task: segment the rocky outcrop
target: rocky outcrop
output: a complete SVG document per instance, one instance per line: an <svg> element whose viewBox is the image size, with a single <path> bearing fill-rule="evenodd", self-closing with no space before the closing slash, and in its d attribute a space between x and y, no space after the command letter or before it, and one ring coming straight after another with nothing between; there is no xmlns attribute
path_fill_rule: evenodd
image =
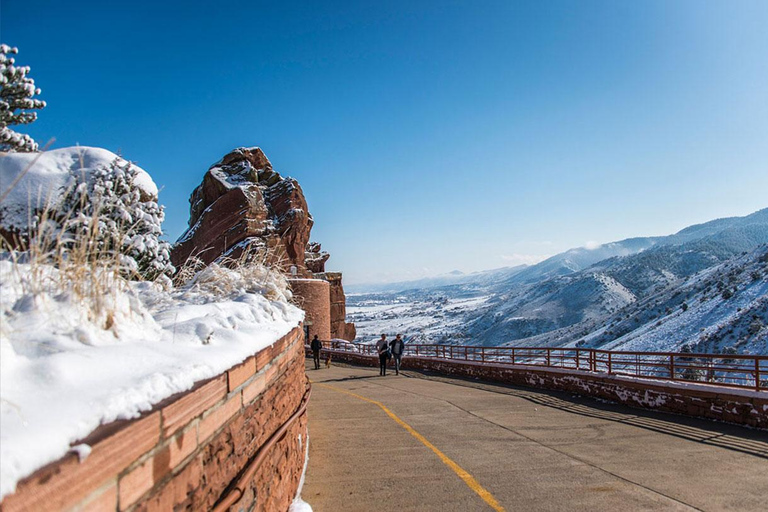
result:
<svg viewBox="0 0 768 512"><path fill-rule="evenodd" d="M325 270L325 263L330 257L329 253L321 250L321 244L314 242L310 242L305 252L305 264L309 271L315 273L323 273Z"/></svg>
<svg viewBox="0 0 768 512"><path fill-rule="evenodd" d="M285 269L295 266L299 275L309 275L305 265L305 254L313 221L301 188L296 180L278 174L260 148L237 148L207 170L201 184L195 189L190 198L190 214L189 227L177 242L172 253L173 264L178 268L193 257L207 264L225 257L237 258L246 251L256 251L271 264L280 264Z"/></svg>
<svg viewBox="0 0 768 512"><path fill-rule="evenodd" d="M272 165L260 147L235 149L208 169L201 184L191 194L189 227L176 243L171 254L173 264L180 270L190 259L207 264L229 258L237 259L244 254L255 254L260 260L272 265L278 265L292 277L289 281L293 289L296 304L307 312L306 333L319 336L324 339L335 338L353 340L356 334L354 324L345 323L345 297L341 281L341 272L325 273L325 264L331 255L322 250L320 243L309 242L311 229L314 223L301 188L296 180L282 176L272 169Z"/></svg>

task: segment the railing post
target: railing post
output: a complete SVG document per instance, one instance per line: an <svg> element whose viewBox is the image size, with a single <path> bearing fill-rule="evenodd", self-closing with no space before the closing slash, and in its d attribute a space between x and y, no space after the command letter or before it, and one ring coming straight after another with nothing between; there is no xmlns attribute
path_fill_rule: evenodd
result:
<svg viewBox="0 0 768 512"><path fill-rule="evenodd" d="M464 347L464 357L465 361L468 360L468 353L467 351L468 349L466 345Z"/></svg>
<svg viewBox="0 0 768 512"><path fill-rule="evenodd" d="M549 367L551 366L551 350L552 349L548 348L546 350L546 366Z"/></svg>
<svg viewBox="0 0 768 512"><path fill-rule="evenodd" d="M608 352L608 373L611 374L612 372L612 354L609 350Z"/></svg>
<svg viewBox="0 0 768 512"><path fill-rule="evenodd" d="M670 354L670 378L671 380L675 380L675 370L674 359L674 355Z"/></svg>
<svg viewBox="0 0 768 512"><path fill-rule="evenodd" d="M756 391L760 391L761 386L760 373L760 361L758 357L755 357L755 387Z"/></svg>
<svg viewBox="0 0 768 512"><path fill-rule="evenodd" d="M481 348L481 359L484 364L485 361L485 348L483 345Z"/></svg>

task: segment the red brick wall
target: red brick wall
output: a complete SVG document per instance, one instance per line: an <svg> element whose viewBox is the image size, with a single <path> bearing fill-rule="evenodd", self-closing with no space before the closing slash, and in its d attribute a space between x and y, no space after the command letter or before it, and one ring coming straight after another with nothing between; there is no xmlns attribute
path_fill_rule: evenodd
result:
<svg viewBox="0 0 768 512"><path fill-rule="evenodd" d="M3 512L22 510L120 510L153 511L208 510L219 500L227 488L275 431L299 408L306 389L304 366L303 334L300 326L274 344L217 377L197 385L190 391L168 399L138 420L118 422L101 427L84 441L92 447L92 452L82 463L72 454L43 468L18 484L16 493L6 496L0 506ZM234 509L273 511L287 509L297 490L303 467L307 428L306 415L302 415L269 451L266 459Z"/></svg>
<svg viewBox="0 0 768 512"><path fill-rule="evenodd" d="M327 272L319 274L315 274L316 277L326 280L330 286L330 316L331 328L330 339L337 339L354 340L356 333L354 324L350 323L346 323L346 299L342 283L342 274L339 272Z"/></svg>
<svg viewBox="0 0 768 512"><path fill-rule="evenodd" d="M315 334L322 340L327 340L331 338L330 286L328 282L320 279L289 279L289 283L294 296L294 302L306 312L305 323L308 327L310 340Z"/></svg>
<svg viewBox="0 0 768 512"><path fill-rule="evenodd" d="M633 407L657 410L741 424L768 430L768 393L721 387L703 384L686 384L584 372L525 368L518 366L471 363L421 357L403 357L402 368L425 370L451 376L473 378L535 388L561 391L613 401ZM333 360L368 366L378 367L378 359L370 356L333 351Z"/></svg>

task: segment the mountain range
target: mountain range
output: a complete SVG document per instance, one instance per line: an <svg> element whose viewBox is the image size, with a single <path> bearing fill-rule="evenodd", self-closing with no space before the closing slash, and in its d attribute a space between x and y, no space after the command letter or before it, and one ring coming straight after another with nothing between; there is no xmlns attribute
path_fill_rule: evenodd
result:
<svg viewBox="0 0 768 512"><path fill-rule="evenodd" d="M602 347L620 350L674 350L686 346L697 351L733 350L751 353L768 353L768 208L747 216L719 219L689 227L669 236L631 238L591 248L571 249L532 266L513 267L469 274L454 274L411 282L391 284L350 299L360 334L367 335L366 319L371 320L371 330L385 332L385 326L366 316L365 301L376 301L382 305L396 301L402 325L415 329L408 312L426 319L432 316L450 325L451 329L438 329L439 321L417 333L418 340L433 342L486 345L573 346ZM397 317L389 316L386 326L398 331ZM459 308L454 304L472 305ZM404 304L413 304L410 311Z"/></svg>

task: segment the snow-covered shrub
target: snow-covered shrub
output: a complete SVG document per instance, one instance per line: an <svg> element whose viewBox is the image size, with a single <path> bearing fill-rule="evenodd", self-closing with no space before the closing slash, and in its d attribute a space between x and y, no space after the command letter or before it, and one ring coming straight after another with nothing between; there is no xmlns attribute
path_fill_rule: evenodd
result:
<svg viewBox="0 0 768 512"><path fill-rule="evenodd" d="M37 151L38 145L29 135L17 133L8 126L28 124L37 119L37 113L33 111L46 107L45 102L34 97L42 92L36 87L33 79L27 76L30 70L29 66L15 66L15 59L9 55L18 54L18 49L4 44L0 44L0 150L26 152Z"/></svg>
<svg viewBox="0 0 768 512"><path fill-rule="evenodd" d="M682 371L680 375L683 379L693 381L699 381L704 380L704 372L700 369L697 366L702 364L701 360L693 357L677 357L676 362L680 365L682 365ZM692 345L686 343L680 347L680 353L685 354L694 354Z"/></svg>
<svg viewBox="0 0 768 512"><path fill-rule="evenodd" d="M139 277L146 280L169 279L175 270L170 261L170 244L160 239L162 235L161 225L164 218L164 209L152 197L142 197L142 190L134 184L139 173L130 163L121 159L115 159L108 168L96 168L89 176L81 175L68 188L57 210L64 235L61 239L65 247L76 243L78 239L91 240L90 250L95 254L109 258L114 254L118 261L121 274L127 277Z"/></svg>
<svg viewBox="0 0 768 512"><path fill-rule="evenodd" d="M13 262L16 269L26 268L19 282L25 294L35 297L48 296L70 297L80 303L91 322L106 329L113 325L118 299L128 287L128 279L150 279L169 286L173 268L170 262L170 245L160 240L163 209L156 203L157 189L148 174L107 150L96 148L64 148L34 155L26 153L10 153L0 158L0 171L10 187L2 192L3 201L0 205L0 227L11 236L11 240L0 239L0 257Z"/></svg>

